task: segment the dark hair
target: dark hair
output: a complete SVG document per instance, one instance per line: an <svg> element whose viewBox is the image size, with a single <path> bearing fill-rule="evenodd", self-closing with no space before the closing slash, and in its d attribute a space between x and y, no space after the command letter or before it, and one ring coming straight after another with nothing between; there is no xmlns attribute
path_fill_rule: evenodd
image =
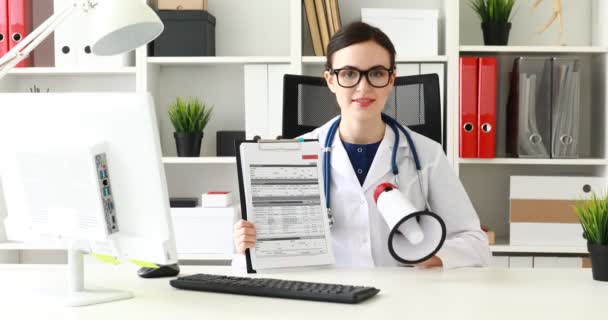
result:
<svg viewBox="0 0 608 320"><path fill-rule="evenodd" d="M326 64L325 66L327 70L332 69L332 57L335 52L351 45L368 41L374 41L388 51L390 56L391 69L395 68L395 60L396 52L393 44L387 35L379 29L363 22L357 21L344 26L340 30L334 34L329 43L327 49Z"/></svg>

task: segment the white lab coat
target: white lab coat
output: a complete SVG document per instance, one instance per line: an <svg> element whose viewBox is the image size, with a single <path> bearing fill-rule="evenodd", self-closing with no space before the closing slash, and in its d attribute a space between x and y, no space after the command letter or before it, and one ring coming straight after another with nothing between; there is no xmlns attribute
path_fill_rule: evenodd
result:
<svg viewBox="0 0 608 320"><path fill-rule="evenodd" d="M394 259L389 252L387 244L390 229L377 208L373 198L374 189L379 183L386 182L395 183L395 178L391 171L391 155L395 138L392 129L387 126L384 137L379 146L363 185L360 184L338 134L333 138L331 161L331 208L335 218L335 224L331 230L336 267L362 267L397 266L401 264ZM421 176L422 186L432 211L441 216L446 225L447 235L443 246L436 255L442 260L444 268L452 268L472 266L488 266L491 255L486 235L481 229L479 219L460 181L454 172L443 151L441 145L428 138L409 130L417 151L422 169ZM399 149L397 155L397 161L399 168L399 189L421 212L425 207L425 201L421 193L414 161L406 138L400 133ZM334 119L302 137L308 139L318 139L323 146L329 128ZM233 260L233 267L244 263L244 258Z"/></svg>

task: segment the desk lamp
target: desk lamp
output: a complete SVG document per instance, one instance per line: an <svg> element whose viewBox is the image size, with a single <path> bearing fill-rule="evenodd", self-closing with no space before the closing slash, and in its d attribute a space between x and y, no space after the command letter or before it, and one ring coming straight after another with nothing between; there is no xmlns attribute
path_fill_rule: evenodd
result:
<svg viewBox="0 0 608 320"><path fill-rule="evenodd" d="M153 40L162 33L164 27L160 19L149 6L140 0L73 0L72 4L60 11L56 12L28 35L23 40L0 59L0 80L4 77L12 68L25 58L64 21L72 14L79 14L83 12L90 12L92 17L89 21L92 26L92 52L97 55L104 56L120 54L132 50Z"/></svg>

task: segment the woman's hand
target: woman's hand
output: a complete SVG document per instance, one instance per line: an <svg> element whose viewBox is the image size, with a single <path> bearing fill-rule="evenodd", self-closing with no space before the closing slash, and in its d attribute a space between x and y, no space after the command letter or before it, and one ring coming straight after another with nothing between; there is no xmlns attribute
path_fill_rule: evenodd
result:
<svg viewBox="0 0 608 320"><path fill-rule="evenodd" d="M236 249L238 253L244 254L246 249L255 247L256 236L256 232L255 227L252 223L245 220L241 220L234 224L233 236L234 244Z"/></svg>
<svg viewBox="0 0 608 320"><path fill-rule="evenodd" d="M434 256L429 259L418 264L416 264L416 267L423 268L428 268L443 267L443 264L440 258L436 256Z"/></svg>

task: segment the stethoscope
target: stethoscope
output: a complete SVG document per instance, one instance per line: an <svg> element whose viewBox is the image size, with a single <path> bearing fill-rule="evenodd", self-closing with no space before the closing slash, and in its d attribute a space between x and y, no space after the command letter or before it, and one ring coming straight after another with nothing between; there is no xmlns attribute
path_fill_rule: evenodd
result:
<svg viewBox="0 0 608 320"><path fill-rule="evenodd" d="M401 131L407 139L416 168L418 178L418 182L422 196L425 200L426 207L427 211L431 211L427 200L422 189L421 168L419 157L412 138L408 131L397 121L393 118L383 113L381 115L383 122L387 124L393 131L395 138L391 158L391 170L395 178L395 183L399 188L399 171L396 159L400 138L399 131ZM335 216L331 213L330 202L330 196L331 174L330 166L331 162L331 147L342 117L339 116L331 125L325 140L323 152L324 152L323 166L324 184L325 203L331 227L335 224Z"/></svg>

